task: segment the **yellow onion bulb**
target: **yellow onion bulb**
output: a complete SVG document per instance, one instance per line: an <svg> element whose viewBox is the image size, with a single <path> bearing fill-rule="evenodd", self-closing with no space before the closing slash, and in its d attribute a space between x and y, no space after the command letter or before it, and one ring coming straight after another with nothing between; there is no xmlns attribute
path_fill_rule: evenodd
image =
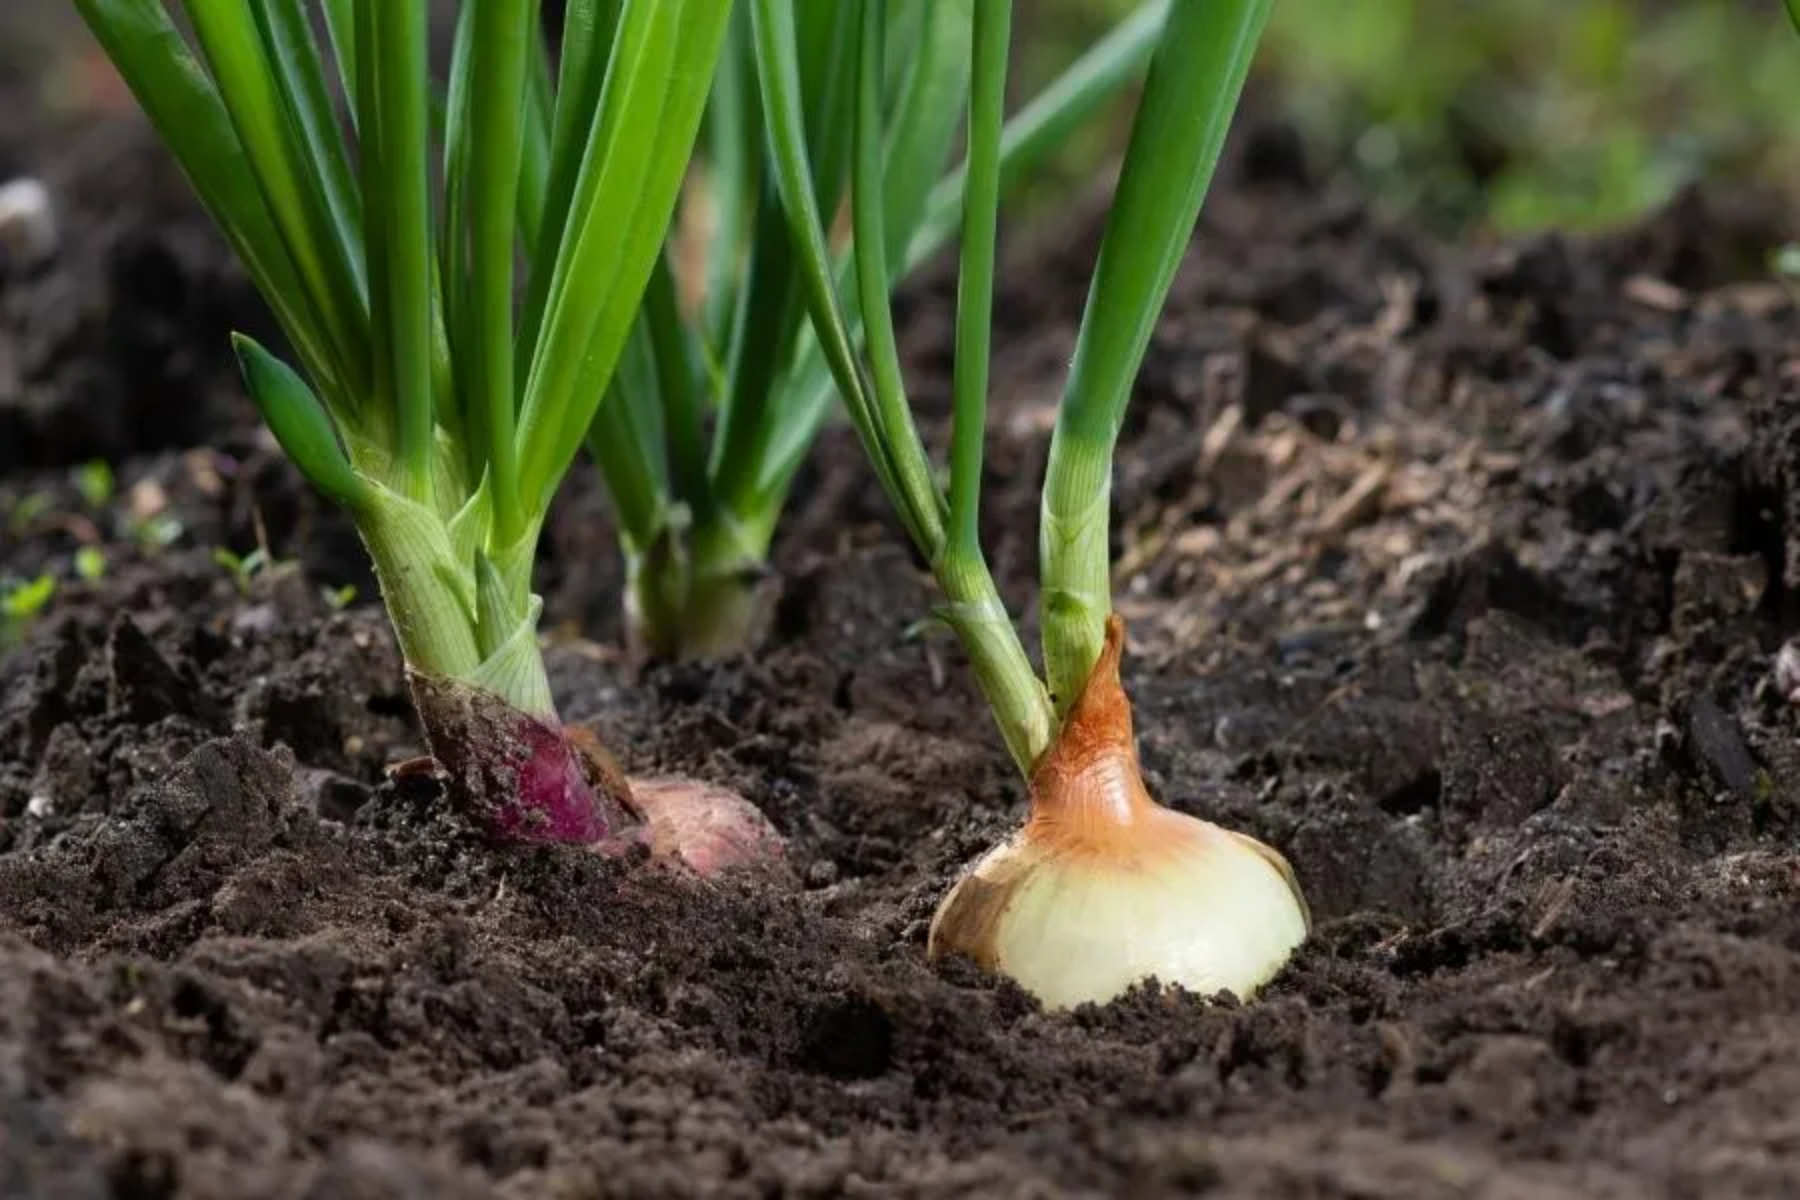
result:
<svg viewBox="0 0 1800 1200"><path fill-rule="evenodd" d="M1132 734L1130 707L1118 678L1124 633L1121 619L1109 617L1104 652L1056 739L1031 772L1031 814L1024 828L966 872L939 906L930 930L929 955L958 955L1014 980L1050 1008L1109 1001L1147 978L1205 995L1228 992L1245 1001L1278 972L1310 930L1310 914L1291 868L1280 854L1257 840L1157 805L1143 784Z"/></svg>

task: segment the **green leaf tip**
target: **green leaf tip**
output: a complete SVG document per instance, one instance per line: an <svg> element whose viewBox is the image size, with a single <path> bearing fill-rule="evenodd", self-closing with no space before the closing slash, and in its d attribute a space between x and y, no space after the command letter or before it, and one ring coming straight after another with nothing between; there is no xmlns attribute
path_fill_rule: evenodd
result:
<svg viewBox="0 0 1800 1200"><path fill-rule="evenodd" d="M250 396L282 449L321 493L346 508L356 509L369 497L370 485L356 472L345 453L329 415L299 374L247 335L233 333L232 341Z"/></svg>

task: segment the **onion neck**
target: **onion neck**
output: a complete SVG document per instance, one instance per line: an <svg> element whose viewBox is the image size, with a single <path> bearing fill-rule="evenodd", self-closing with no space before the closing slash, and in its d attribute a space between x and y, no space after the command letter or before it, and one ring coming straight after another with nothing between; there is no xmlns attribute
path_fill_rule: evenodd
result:
<svg viewBox="0 0 1800 1200"><path fill-rule="evenodd" d="M1121 836L1160 809L1143 784L1135 743L1130 703L1121 683L1120 666L1125 638L1124 620L1114 612L1105 621L1103 643L1094 667L1068 713L1055 740L1036 763L1030 775L1031 824L1039 834L1053 833L1077 844L1103 843Z"/></svg>

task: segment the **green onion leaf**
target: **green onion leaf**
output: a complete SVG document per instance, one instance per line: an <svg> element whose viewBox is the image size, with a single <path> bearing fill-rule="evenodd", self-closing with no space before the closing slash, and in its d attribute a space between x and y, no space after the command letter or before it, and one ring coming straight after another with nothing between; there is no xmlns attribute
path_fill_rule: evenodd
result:
<svg viewBox="0 0 1800 1200"><path fill-rule="evenodd" d="M1118 25L1007 122L1001 144L1003 192L1064 143L1067 137L1141 72L1152 56L1168 15L1171 0L1149 0ZM925 216L906 254L907 269L912 269L944 247L959 227L968 167L967 162L932 188Z"/></svg>
<svg viewBox="0 0 1800 1200"><path fill-rule="evenodd" d="M373 86L364 89L362 128L376 139L380 152L364 159L364 188L372 210L380 214L382 226L369 240L382 242L385 280L371 271L371 282L386 284L375 293L372 316L396 415L396 482L401 493L431 508L434 494L433 316L434 312L433 227L428 158L430 122L427 65L427 20L424 0L383 0L358 11L367 37L359 38L364 62L373 66Z"/></svg>
<svg viewBox="0 0 1800 1200"><path fill-rule="evenodd" d="M541 33L534 32L530 39L530 62L528 72L524 132L519 183L518 218L520 240L528 248L536 246L540 237L547 203L551 131L554 119L555 99L547 47Z"/></svg>
<svg viewBox="0 0 1800 1200"><path fill-rule="evenodd" d="M747 287L740 293L729 372L730 389L722 409L713 458L716 488L733 506L743 504L772 426L781 425L786 378L805 311L800 279L804 270L778 199L779 184L766 181L754 232ZM797 53L796 98L808 152L806 172L819 213L834 213L842 195L853 110L850 98L856 59L856 7L831 0L790 0L789 13Z"/></svg>
<svg viewBox="0 0 1800 1200"><path fill-rule="evenodd" d="M248 391L279 445L305 476L322 494L353 511L369 497L369 485L356 473L344 451L330 417L300 375L246 335L236 334L232 339Z"/></svg>
<svg viewBox="0 0 1800 1200"><path fill-rule="evenodd" d="M609 494L627 553L641 553L662 531L668 515L668 502L660 387L653 345L646 323L640 320L633 328L614 373L608 397L596 412L587 440Z"/></svg>
<svg viewBox="0 0 1800 1200"><path fill-rule="evenodd" d="M351 248L341 239L317 164L309 161L305 134L280 86L281 73L248 6L240 1L192 5L188 13L201 49L274 222L296 266L318 324L333 345L348 387L354 389L364 377L368 346L360 331L361 293L348 258Z"/></svg>
<svg viewBox="0 0 1800 1200"><path fill-rule="evenodd" d="M357 0L322 0L328 34L338 66L339 78L350 107L350 116L353 122L359 112L355 8Z"/></svg>
<svg viewBox="0 0 1800 1200"><path fill-rule="evenodd" d="M563 253L559 253L528 378L518 436L521 485L532 490L527 502L543 506L576 454L624 346L665 236L704 108L705 87L717 60L730 10L729 0L625 0L613 53L570 204Z"/></svg>
<svg viewBox="0 0 1800 1200"><path fill-rule="evenodd" d="M1048 681L1061 713L1073 703L1099 657L1111 608L1108 525L1112 457L1125 408L1158 315L1190 240L1272 0L1211 0L1173 5L1150 69L1103 237L1051 449L1041 516L1043 643Z"/></svg>
<svg viewBox="0 0 1800 1200"><path fill-rule="evenodd" d="M901 263L955 145L969 98L974 11L980 0L940 0L920 7L920 43L910 57L911 66L886 139L884 191L886 222L885 254L889 263Z"/></svg>
<svg viewBox="0 0 1800 1200"><path fill-rule="evenodd" d="M952 552L972 561L981 557L978 522L986 415L1000 183L1000 155L1011 22L1011 0L976 0L973 34L973 84L968 122L969 166L958 281L956 343L953 376L953 417L950 500Z"/></svg>
<svg viewBox="0 0 1800 1200"><path fill-rule="evenodd" d="M451 228L447 236L456 241L468 238L471 264L469 325L463 342L475 360L469 389L474 397L473 411L480 415L494 495L495 540L509 546L525 533L515 438L513 291L520 169L523 154L527 75L531 62L531 44L540 40L537 28L538 4L533 0L469 0L473 30L469 124L471 144L465 156L470 175L464 187L470 215L470 229Z"/></svg>
<svg viewBox="0 0 1800 1200"><path fill-rule="evenodd" d="M576 186L586 158L606 79L607 61L600 51L616 41L619 7L617 0L566 0L558 77L555 89L544 190L545 198L537 239L530 247L530 272L518 339L519 380L522 386L541 337L544 316L555 280L554 268L564 250Z"/></svg>
<svg viewBox="0 0 1800 1200"><path fill-rule="evenodd" d="M1153 0L1127 18L1006 123L1001 142L1002 189L1034 168L1077 126L1139 74L1151 56L1168 10L1168 0ZM833 373L815 343L807 341L787 386L791 395L780 408L757 464L752 494L763 504L777 504L838 398ZM946 245L960 228L967 164L934 185L905 250L904 271L911 272ZM896 235L909 228L896 193L896 206L890 209L888 222ZM916 169L893 158L888 169L890 186Z"/></svg>
<svg viewBox="0 0 1800 1200"><path fill-rule="evenodd" d="M159 0L76 0L77 8L173 153L202 201L276 315L310 373L342 416L351 413L358 397L345 375L301 284L300 275L261 192L236 131L216 89L189 50Z"/></svg>
<svg viewBox="0 0 1800 1200"><path fill-rule="evenodd" d="M809 162L794 21L791 9L779 0L753 0L753 27L763 105L781 203L795 247L808 310L826 360L883 489L893 501L910 538L934 552L941 538L912 523L919 506L902 499L900 474L855 350L850 329L837 290Z"/></svg>
<svg viewBox="0 0 1800 1200"><path fill-rule="evenodd" d="M934 560L944 544L943 507L928 458L913 423L902 376L890 303L891 282L887 265L888 230L885 213L881 80L884 55L886 0L867 0L859 7L861 40L853 144L853 200L854 258L868 356L871 361L875 412L896 484L895 503L921 551Z"/></svg>
<svg viewBox="0 0 1800 1200"><path fill-rule="evenodd" d="M736 6L709 99L703 135L706 152L705 191L718 220L708 244L702 325L710 355L723 360L739 314L734 302L743 292L737 285L743 273L763 181L757 151L762 139L748 8Z"/></svg>
<svg viewBox="0 0 1800 1200"><path fill-rule="evenodd" d="M269 0L255 9L257 21L291 116L301 136L304 152L301 159L318 173L323 202L336 243L336 258L354 286L361 311L367 307L367 285L363 263L361 203L337 113L328 86L318 44L302 0Z"/></svg>

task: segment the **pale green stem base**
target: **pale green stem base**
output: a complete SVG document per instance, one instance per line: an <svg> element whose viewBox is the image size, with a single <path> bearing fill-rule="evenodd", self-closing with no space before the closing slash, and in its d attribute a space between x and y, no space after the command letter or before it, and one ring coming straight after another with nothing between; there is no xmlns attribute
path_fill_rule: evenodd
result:
<svg viewBox="0 0 1800 1200"><path fill-rule="evenodd" d="M965 562L946 556L933 569L948 602L938 612L957 635L1016 765L1027 776L1054 736L1058 722L1043 683L1036 675L986 565L981 561Z"/></svg>
<svg viewBox="0 0 1800 1200"><path fill-rule="evenodd" d="M385 489L376 489L374 496L353 514L375 569L384 601L406 664L415 671L479 686L533 717L556 718L537 636L537 621L542 603L529 592L529 572L518 565L529 563L535 535L493 561L472 547L462 547L457 532L428 508Z"/></svg>
<svg viewBox="0 0 1800 1200"><path fill-rule="evenodd" d="M632 644L651 656L676 661L698 661L730 657L752 649L766 631L774 599L774 582L766 561L770 533L767 525L742 523L721 517L700 523L688 532L669 531L644 552L627 551L626 621Z"/></svg>
<svg viewBox="0 0 1800 1200"><path fill-rule="evenodd" d="M629 565L626 610L628 633L633 645L651 657L680 662L706 661L731 657L753 650L767 627L773 592L766 569L756 564L714 575L702 575L665 560L658 564L642 561Z"/></svg>

